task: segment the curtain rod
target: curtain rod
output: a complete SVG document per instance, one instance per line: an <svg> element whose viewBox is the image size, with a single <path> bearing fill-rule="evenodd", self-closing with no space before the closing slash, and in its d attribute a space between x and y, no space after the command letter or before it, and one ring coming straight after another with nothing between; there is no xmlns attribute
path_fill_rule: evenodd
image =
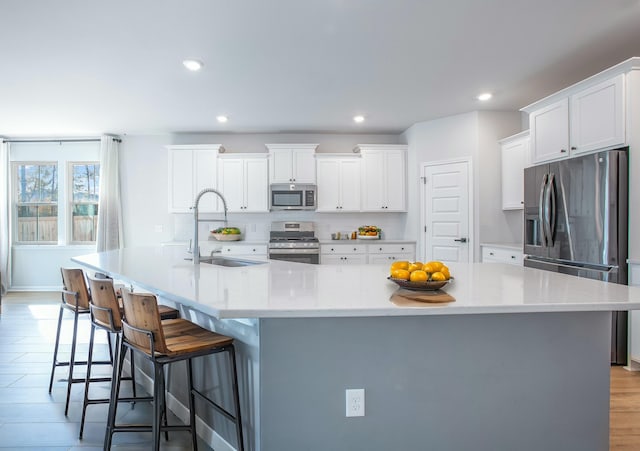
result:
<svg viewBox="0 0 640 451"><path fill-rule="evenodd" d="M13 143L35 143L58 142L99 142L102 140L98 138L89 138L85 139L40 139L42 140L36 139L31 140L27 139L23 140L19 139L12 139L4 140L4 142ZM120 143L122 140L118 138L113 138L113 140Z"/></svg>

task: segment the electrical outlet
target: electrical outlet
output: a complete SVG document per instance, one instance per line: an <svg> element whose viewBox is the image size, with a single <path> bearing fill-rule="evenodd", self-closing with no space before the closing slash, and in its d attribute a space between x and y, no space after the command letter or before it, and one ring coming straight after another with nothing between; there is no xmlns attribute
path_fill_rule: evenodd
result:
<svg viewBox="0 0 640 451"><path fill-rule="evenodd" d="M346 397L346 417L365 416L365 396L364 389L348 389L345 391Z"/></svg>

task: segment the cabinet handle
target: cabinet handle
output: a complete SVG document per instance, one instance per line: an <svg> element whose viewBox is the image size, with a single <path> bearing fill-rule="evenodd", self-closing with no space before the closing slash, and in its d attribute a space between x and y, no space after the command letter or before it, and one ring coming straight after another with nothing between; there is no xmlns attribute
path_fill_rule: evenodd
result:
<svg viewBox="0 0 640 451"><path fill-rule="evenodd" d="M334 250L334 248L329 249L333 252Z"/></svg>
<svg viewBox="0 0 640 451"><path fill-rule="evenodd" d="M492 252L491 252L488 254L492 256L495 254Z"/></svg>
<svg viewBox="0 0 640 451"><path fill-rule="evenodd" d="M379 247L379 251L382 251L384 249L380 248Z"/></svg>
<svg viewBox="0 0 640 451"><path fill-rule="evenodd" d="M517 257L515 255L511 255L511 258L514 259Z"/></svg>
<svg viewBox="0 0 640 451"><path fill-rule="evenodd" d="M357 251L357 248L352 249L355 251Z"/></svg>
<svg viewBox="0 0 640 451"><path fill-rule="evenodd" d="M566 153L568 151L565 149L560 149L561 154L562 153Z"/></svg>
<svg viewBox="0 0 640 451"><path fill-rule="evenodd" d="M572 146L571 149L572 150L577 150L577 147L576 146Z"/></svg>
<svg viewBox="0 0 640 451"><path fill-rule="evenodd" d="M406 249L403 247L401 247L401 250L403 251Z"/></svg>

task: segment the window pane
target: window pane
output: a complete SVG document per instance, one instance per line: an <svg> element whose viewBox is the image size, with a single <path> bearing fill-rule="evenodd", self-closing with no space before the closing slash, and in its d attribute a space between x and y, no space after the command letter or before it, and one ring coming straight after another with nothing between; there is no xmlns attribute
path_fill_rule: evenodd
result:
<svg viewBox="0 0 640 451"><path fill-rule="evenodd" d="M17 240L23 242L36 242L40 241L57 242L58 233L57 210L57 205L39 205L35 206L17 206Z"/></svg>
<svg viewBox="0 0 640 451"><path fill-rule="evenodd" d="M97 227L97 216L98 208L97 204L73 204L72 223L72 241L77 242L91 242L95 241L95 234Z"/></svg>
<svg viewBox="0 0 640 451"><path fill-rule="evenodd" d="M57 201L57 164L35 165L24 164L17 166L17 186L18 202L22 203L53 202Z"/></svg>
<svg viewBox="0 0 640 451"><path fill-rule="evenodd" d="M99 178L99 164L73 164L73 202L98 202Z"/></svg>

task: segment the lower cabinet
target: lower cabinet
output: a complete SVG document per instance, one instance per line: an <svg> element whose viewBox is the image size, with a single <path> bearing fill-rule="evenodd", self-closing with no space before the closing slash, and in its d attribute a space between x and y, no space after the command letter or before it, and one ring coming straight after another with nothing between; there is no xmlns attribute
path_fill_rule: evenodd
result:
<svg viewBox="0 0 640 451"><path fill-rule="evenodd" d="M382 264L391 263L396 260L404 260L413 261L415 258L415 244L411 243L393 244L339 244L321 244L320 264Z"/></svg>
<svg viewBox="0 0 640 451"><path fill-rule="evenodd" d="M358 244L323 244L320 248L320 264L367 264L367 252L366 245Z"/></svg>
<svg viewBox="0 0 640 451"><path fill-rule="evenodd" d="M415 261L415 245L411 244L370 244L368 247L368 263L375 264L392 263L393 261L400 260Z"/></svg>
<svg viewBox="0 0 640 451"><path fill-rule="evenodd" d="M521 266L523 265L523 254L522 250L517 250L512 248L493 246L488 246L482 245L482 262L494 262L511 264Z"/></svg>
<svg viewBox="0 0 640 451"><path fill-rule="evenodd" d="M224 245L221 249L221 254L236 257L252 257L267 258L267 245L265 244L252 245L246 244L240 245Z"/></svg>

